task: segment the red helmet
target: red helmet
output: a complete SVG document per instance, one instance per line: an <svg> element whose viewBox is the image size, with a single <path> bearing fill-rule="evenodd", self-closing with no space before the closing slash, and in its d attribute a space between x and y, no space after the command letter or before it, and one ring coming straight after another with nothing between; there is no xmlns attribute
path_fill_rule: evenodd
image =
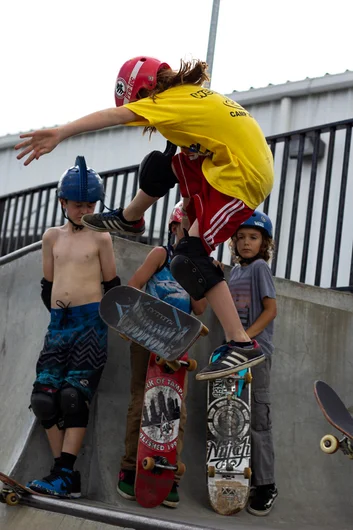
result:
<svg viewBox="0 0 353 530"><path fill-rule="evenodd" d="M181 222L184 215L182 208L183 202L182 200L175 205L169 219L169 226L172 222L176 222L180 223Z"/></svg>
<svg viewBox="0 0 353 530"><path fill-rule="evenodd" d="M118 74L115 86L115 98L116 106L118 107L136 100L137 94L141 88L151 89L155 88L157 81L157 74L160 69L165 68L170 69L169 65L151 57L140 56L129 60L123 64Z"/></svg>

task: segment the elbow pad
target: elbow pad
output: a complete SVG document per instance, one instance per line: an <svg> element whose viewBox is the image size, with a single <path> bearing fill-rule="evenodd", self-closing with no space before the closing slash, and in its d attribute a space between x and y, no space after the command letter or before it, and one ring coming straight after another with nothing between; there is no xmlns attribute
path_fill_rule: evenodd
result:
<svg viewBox="0 0 353 530"><path fill-rule="evenodd" d="M53 283L48 281L43 277L41 281L41 297L43 302L45 306L48 310L50 313L51 309L51 295L52 291Z"/></svg>
<svg viewBox="0 0 353 530"><path fill-rule="evenodd" d="M102 282L104 293L105 294L111 289L114 287L120 286L121 285L121 281L118 275L116 277L109 281L104 281Z"/></svg>

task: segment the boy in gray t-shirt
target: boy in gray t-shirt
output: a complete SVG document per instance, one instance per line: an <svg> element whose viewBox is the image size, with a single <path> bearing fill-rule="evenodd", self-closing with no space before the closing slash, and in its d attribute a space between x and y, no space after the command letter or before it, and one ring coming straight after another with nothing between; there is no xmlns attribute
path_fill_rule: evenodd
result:
<svg viewBox="0 0 353 530"><path fill-rule="evenodd" d="M255 488L254 494L250 499L247 509L252 515L267 515L271 510L274 502L278 494L274 477L274 455L270 407L270 382L271 358L274 347L272 342L274 322L277 313L276 304L276 295L271 271L267 263L271 256L274 245L272 237L272 223L268 216L256 210L251 217L241 225L232 238L230 246L236 264L230 272L229 288L240 318L244 328L251 339L256 338L266 358L264 362L252 368L253 379L252 386L251 426L252 448L252 484Z"/></svg>

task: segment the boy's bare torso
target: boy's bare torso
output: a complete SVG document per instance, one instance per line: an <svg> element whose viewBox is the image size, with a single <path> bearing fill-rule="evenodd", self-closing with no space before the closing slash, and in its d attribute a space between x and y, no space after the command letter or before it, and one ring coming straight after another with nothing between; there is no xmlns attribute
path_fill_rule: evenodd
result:
<svg viewBox="0 0 353 530"><path fill-rule="evenodd" d="M101 266L99 254L99 241L103 234L97 233L85 228L80 231L73 231L71 225L67 224L62 227L54 228L55 232L52 236L52 242L53 270L54 274L51 304L53 308L58 308L56 301L59 300L65 304L70 303L70 306L77 306L100 301L102 297L101 280Z"/></svg>

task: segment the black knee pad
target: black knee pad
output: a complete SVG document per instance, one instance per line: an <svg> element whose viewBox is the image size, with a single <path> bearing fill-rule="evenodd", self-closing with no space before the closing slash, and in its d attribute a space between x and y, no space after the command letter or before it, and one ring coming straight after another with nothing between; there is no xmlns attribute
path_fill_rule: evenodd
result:
<svg viewBox="0 0 353 530"><path fill-rule="evenodd" d="M168 141L166 149L163 153L159 151L153 151L146 156L141 163L139 169L139 184L141 189L148 195L152 197L161 197L167 194L171 188L173 188L178 181L177 177L175 176L171 165L173 156L178 148L169 142Z"/></svg>
<svg viewBox="0 0 353 530"><path fill-rule="evenodd" d="M62 388L60 392L60 404L65 428L72 427L86 427L88 423L89 411L85 398L81 391L74 387L67 385Z"/></svg>
<svg viewBox="0 0 353 530"><path fill-rule="evenodd" d="M173 276L184 289L196 300L202 299L209 290L217 284L224 280L224 275L221 267L213 265L213 259L207 253L200 238L187 236L180 240L174 251L174 256L170 264L170 269Z"/></svg>
<svg viewBox="0 0 353 530"><path fill-rule="evenodd" d="M57 423L59 416L58 390L53 387L35 383L31 398L31 407L35 415L41 422L44 428L48 429Z"/></svg>

